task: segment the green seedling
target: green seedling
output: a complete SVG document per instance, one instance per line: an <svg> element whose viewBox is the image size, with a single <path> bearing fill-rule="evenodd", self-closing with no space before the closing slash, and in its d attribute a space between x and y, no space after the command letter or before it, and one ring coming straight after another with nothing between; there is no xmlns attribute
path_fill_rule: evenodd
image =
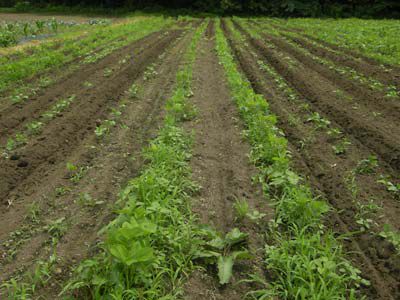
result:
<svg viewBox="0 0 400 300"><path fill-rule="evenodd" d="M395 197L400 199L400 183L397 184L390 181L387 177L381 176L381 177L378 181L378 183L380 183L384 185L386 187L387 191L391 192Z"/></svg>
<svg viewBox="0 0 400 300"><path fill-rule="evenodd" d="M41 131L42 125L43 127L43 122L38 121L34 121L26 125L26 127L28 135L36 135L40 133Z"/></svg>
<svg viewBox="0 0 400 300"><path fill-rule="evenodd" d="M307 120L308 122L312 122L316 124L317 125L317 129L323 128L327 128L330 124L330 121L324 118L317 112L313 112L309 118Z"/></svg>
<svg viewBox="0 0 400 300"><path fill-rule="evenodd" d="M398 253L400 254L400 233L394 231L389 224L385 224L383 230L379 235L384 238L391 242L395 247Z"/></svg>
<svg viewBox="0 0 400 300"><path fill-rule="evenodd" d="M243 220L249 212L249 207L248 203L246 199L242 199L242 200L237 199L233 205L234 208L237 216L238 220Z"/></svg>
<svg viewBox="0 0 400 300"><path fill-rule="evenodd" d="M35 223L39 223L40 221L39 217L40 213L40 209L39 205L36 201L29 205L28 210L28 214L27 218L32 222Z"/></svg>
<svg viewBox="0 0 400 300"><path fill-rule="evenodd" d="M88 193L80 193L78 200L76 201L77 203L78 204L82 206L93 207L100 205L104 203L104 201L99 201L95 199Z"/></svg>
<svg viewBox="0 0 400 300"><path fill-rule="evenodd" d="M364 159L360 161L355 169L355 172L358 174L369 174L373 173L378 166L378 161L376 156L372 155L371 155L366 159Z"/></svg>
<svg viewBox="0 0 400 300"><path fill-rule="evenodd" d="M382 207L376 204L375 204L373 200L371 200L366 204L364 204L360 202L355 201L355 204L357 208L357 212L355 216L356 222L360 227L362 231L366 231L370 229L373 224L377 225L375 221L374 221L376 213L381 209L382 209Z"/></svg>
<svg viewBox="0 0 400 300"><path fill-rule="evenodd" d="M336 155L340 155L346 153L348 146L352 145L351 144L351 143L348 139L344 138L337 144L333 146L332 147Z"/></svg>
<svg viewBox="0 0 400 300"><path fill-rule="evenodd" d="M113 71L112 69L108 68L106 68L103 72L104 77L110 77L112 75Z"/></svg>

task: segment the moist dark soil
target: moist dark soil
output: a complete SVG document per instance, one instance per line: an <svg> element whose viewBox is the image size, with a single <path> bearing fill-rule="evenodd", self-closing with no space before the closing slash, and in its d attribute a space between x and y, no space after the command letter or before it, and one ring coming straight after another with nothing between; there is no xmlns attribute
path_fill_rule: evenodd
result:
<svg viewBox="0 0 400 300"><path fill-rule="evenodd" d="M118 75L110 80L119 88L118 93L114 89L116 100L122 100L123 92L134 82L141 89L136 99L130 99L123 110L123 116L119 123L105 139L96 138L92 127L79 143L79 147L71 149L60 163L39 178L32 193L21 196L16 203L3 212L1 242L7 240L6 226L10 232L25 226L31 230L39 229L57 219L64 218L68 229L59 242L56 249L58 260L56 271L50 282L36 293L47 299L55 299L60 291L63 284L70 274L70 269L81 260L91 254L93 247L99 240L98 231L111 220L114 203L121 188L128 179L138 175L144 162L140 155L142 149L155 134L162 119L165 99L170 96L174 85L176 72L180 64L183 52L189 43L191 34L179 31L160 38L149 45L148 51L140 51L137 57L138 62L130 62L125 71L130 78L125 81ZM38 230L19 246L17 256L10 262L6 258L7 248L3 242L0 248L2 255L1 263L2 267L1 282L9 278L19 269L28 270L37 259L47 259L50 251L49 243L50 235L44 230ZM82 180L75 184L70 183L65 165L68 162L89 167ZM29 213L30 203L38 203L40 210L39 223L33 223L25 218ZM144 67L154 62L157 76L147 80L142 78ZM89 195L100 203L94 206L85 206L76 201L84 194ZM69 192L61 196L55 196L55 188L62 186ZM123 87L118 85L125 82Z"/></svg>
<svg viewBox="0 0 400 300"><path fill-rule="evenodd" d="M23 194L35 188L37 181L41 181L44 174L50 171L54 166L63 161L66 155L78 147L87 134L92 134L98 120L103 118L110 106L120 100L124 93L138 76L143 73L148 65L154 62L163 49L179 36L180 31L173 31L157 40L145 51L139 52L134 62L125 66L118 70L105 82L94 90L76 89L72 92L77 96L71 109L45 126L40 134L29 140L27 145L15 153L20 158L16 160L2 159L0 163L0 176L5 179L0 182L0 198L3 204L13 202ZM21 161L26 162L23 167L19 165Z"/></svg>
<svg viewBox="0 0 400 300"><path fill-rule="evenodd" d="M230 38L230 43L243 72L251 82L255 90L266 97L274 114L279 117L279 127L283 129L290 143L290 148L293 155L294 165L299 174L304 175L317 193L329 201L335 210L331 213L327 223L336 231L342 234L359 230L359 226L355 222L355 215L357 211L351 193L347 187L345 177L349 172L357 166L358 162L371 154L372 150L355 135L350 132L346 135L352 143L345 155L336 156L331 149L335 142L323 131L316 131L312 123L306 121L310 113L303 110L301 104L308 103L312 109L330 120L333 126L344 132L349 124L343 124L328 110L323 110L314 102L321 101L326 97L326 93L313 92L316 101L309 101L311 93L306 91L314 87L299 85L293 69L285 60L274 51L266 47L261 41L253 40L247 35L252 50L258 52L258 57L273 66L286 81L297 93L300 99L298 102L291 101L281 93L279 87L269 75L261 71L257 65L257 59L251 55L249 49L244 49ZM371 287L363 287L362 291L372 299L397 299L400 294L398 283L399 279L400 261L393 246L374 234L365 232L356 235L344 242L346 248L354 253L350 257L363 272L363 275L371 281ZM356 197L362 201L374 199L383 207L383 216L381 221L389 223L396 229L400 228L397 216L400 208L398 201L376 182L376 176L359 175L356 182L362 188ZM399 175L397 170L391 168L390 164L382 162L375 173ZM303 73L309 76L312 71L307 68L307 64L302 64ZM311 141L305 146L300 146L305 137ZM225 26L226 35L231 36ZM298 118L297 122L292 120L294 116Z"/></svg>
<svg viewBox="0 0 400 300"><path fill-rule="evenodd" d="M275 24L271 24L271 26L284 31L293 32L299 34L324 46L336 51L341 52L354 58L354 60L362 61L365 64L379 68L383 67L389 70L390 74L393 71L396 78L400 72L400 67L392 65L382 63L355 50L344 47L322 40L304 32L304 30L297 28L290 28Z"/></svg>
<svg viewBox="0 0 400 300"><path fill-rule="evenodd" d="M8 106L3 109L0 113L0 145L4 145L8 138L16 133L24 130L26 125L33 120L38 120L41 114L48 110L58 101L69 97L77 90L83 93L90 93L93 87L105 85L110 81L109 77L104 76L104 70L108 68L115 71L118 67L123 69L124 65L119 63L120 60L128 58L126 64L133 61L139 55L161 38L164 32L158 32L149 35L127 46L117 50L94 64L81 64L79 68L58 82L45 89L41 89L37 94L32 97L26 102ZM84 87L85 82L92 83L92 87Z"/></svg>
<svg viewBox="0 0 400 300"><path fill-rule="evenodd" d="M185 287L185 299L189 300L202 299L243 299L250 286L237 281L246 277L248 273L261 272L262 268L263 246L262 230L263 224L271 217L272 213L263 197L261 188L252 184L250 179L258 172L251 165L247 156L250 152L250 148L241 135L242 127L236 107L230 96L229 90L223 79L225 75L218 61L214 48L214 29L209 27L205 36L199 44L198 57L194 66L193 85L194 96L190 101L198 109L198 114L195 120L186 124L188 130L194 130L195 136L193 155L191 162L194 180L201 185L201 190L192 204L192 209L199 217L201 223L213 225L219 232L226 233L236 227L249 234L248 244L250 249L255 255L256 259L250 262L239 262L235 265L232 283L225 286L219 286L216 268L209 268L205 271L198 271L191 275ZM248 221L242 222L235 221L235 214L233 206L236 199L245 199L251 208L268 214L258 225Z"/></svg>

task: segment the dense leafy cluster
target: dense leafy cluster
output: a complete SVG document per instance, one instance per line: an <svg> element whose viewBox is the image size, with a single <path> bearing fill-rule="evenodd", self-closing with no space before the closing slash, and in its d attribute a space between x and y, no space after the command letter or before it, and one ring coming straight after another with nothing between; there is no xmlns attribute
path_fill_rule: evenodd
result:
<svg viewBox="0 0 400 300"><path fill-rule="evenodd" d="M280 16L320 16L324 15L335 16L386 16L393 17L400 16L400 5L399 1L391 0L290 0L174 0L170 1L162 0L153 0L149 1L139 0L40 0L36 1L16 0L0 0L0 6L11 6L16 5L20 10L27 9L32 5L39 6L56 5L69 6L90 6L97 7L99 6L116 8L120 7L141 8L157 7L179 9L183 8L222 13L236 13L240 12L259 13Z"/></svg>

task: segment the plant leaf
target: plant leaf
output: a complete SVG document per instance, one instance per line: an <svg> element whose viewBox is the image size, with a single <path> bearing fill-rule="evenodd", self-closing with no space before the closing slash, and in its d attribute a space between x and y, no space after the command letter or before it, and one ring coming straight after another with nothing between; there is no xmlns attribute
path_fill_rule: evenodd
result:
<svg viewBox="0 0 400 300"><path fill-rule="evenodd" d="M229 281L232 275L232 271L234 260L232 256L220 256L218 259L218 269L219 283L221 284L225 284L229 283Z"/></svg>

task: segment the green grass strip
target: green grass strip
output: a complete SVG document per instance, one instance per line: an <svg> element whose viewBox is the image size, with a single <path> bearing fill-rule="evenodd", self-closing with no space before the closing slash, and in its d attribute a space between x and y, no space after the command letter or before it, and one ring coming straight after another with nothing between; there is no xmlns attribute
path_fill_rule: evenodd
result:
<svg viewBox="0 0 400 300"><path fill-rule="evenodd" d="M173 299L181 292L179 288L181 279L193 268L193 259L203 241L204 233L196 223L189 206L190 195L198 188L191 179L190 160L192 137L179 125L193 114L193 109L186 101L191 95L192 67L196 57L196 46L207 25L205 21L196 31L185 57L185 65L177 72L177 84L174 94L167 102L165 122L158 135L144 151L144 156L149 163L140 176L131 180L121 194L119 202L122 208L117 211L117 218L104 229L106 238L99 255L82 263L77 269L74 279L66 286L65 290L79 290L80 296L86 299Z"/></svg>
<svg viewBox="0 0 400 300"><path fill-rule="evenodd" d="M265 284L265 289L254 291L248 294L256 299L269 299L276 296L282 299L357 299L356 289L361 284L369 284L359 276L360 271L352 266L345 258L341 245L330 231L323 226L323 218L330 209L327 203L313 198L310 188L302 183L302 179L290 169L290 155L284 135L276 126L277 117L271 113L267 102L263 96L255 93L248 81L239 71L218 20L216 24L216 49L227 78L231 93L246 127L245 133L252 147L250 158L259 170L258 178L264 189L265 195L274 205L276 212L267 237L268 242L265 248L265 267L271 275L271 282L265 283L261 278L252 278Z"/></svg>

